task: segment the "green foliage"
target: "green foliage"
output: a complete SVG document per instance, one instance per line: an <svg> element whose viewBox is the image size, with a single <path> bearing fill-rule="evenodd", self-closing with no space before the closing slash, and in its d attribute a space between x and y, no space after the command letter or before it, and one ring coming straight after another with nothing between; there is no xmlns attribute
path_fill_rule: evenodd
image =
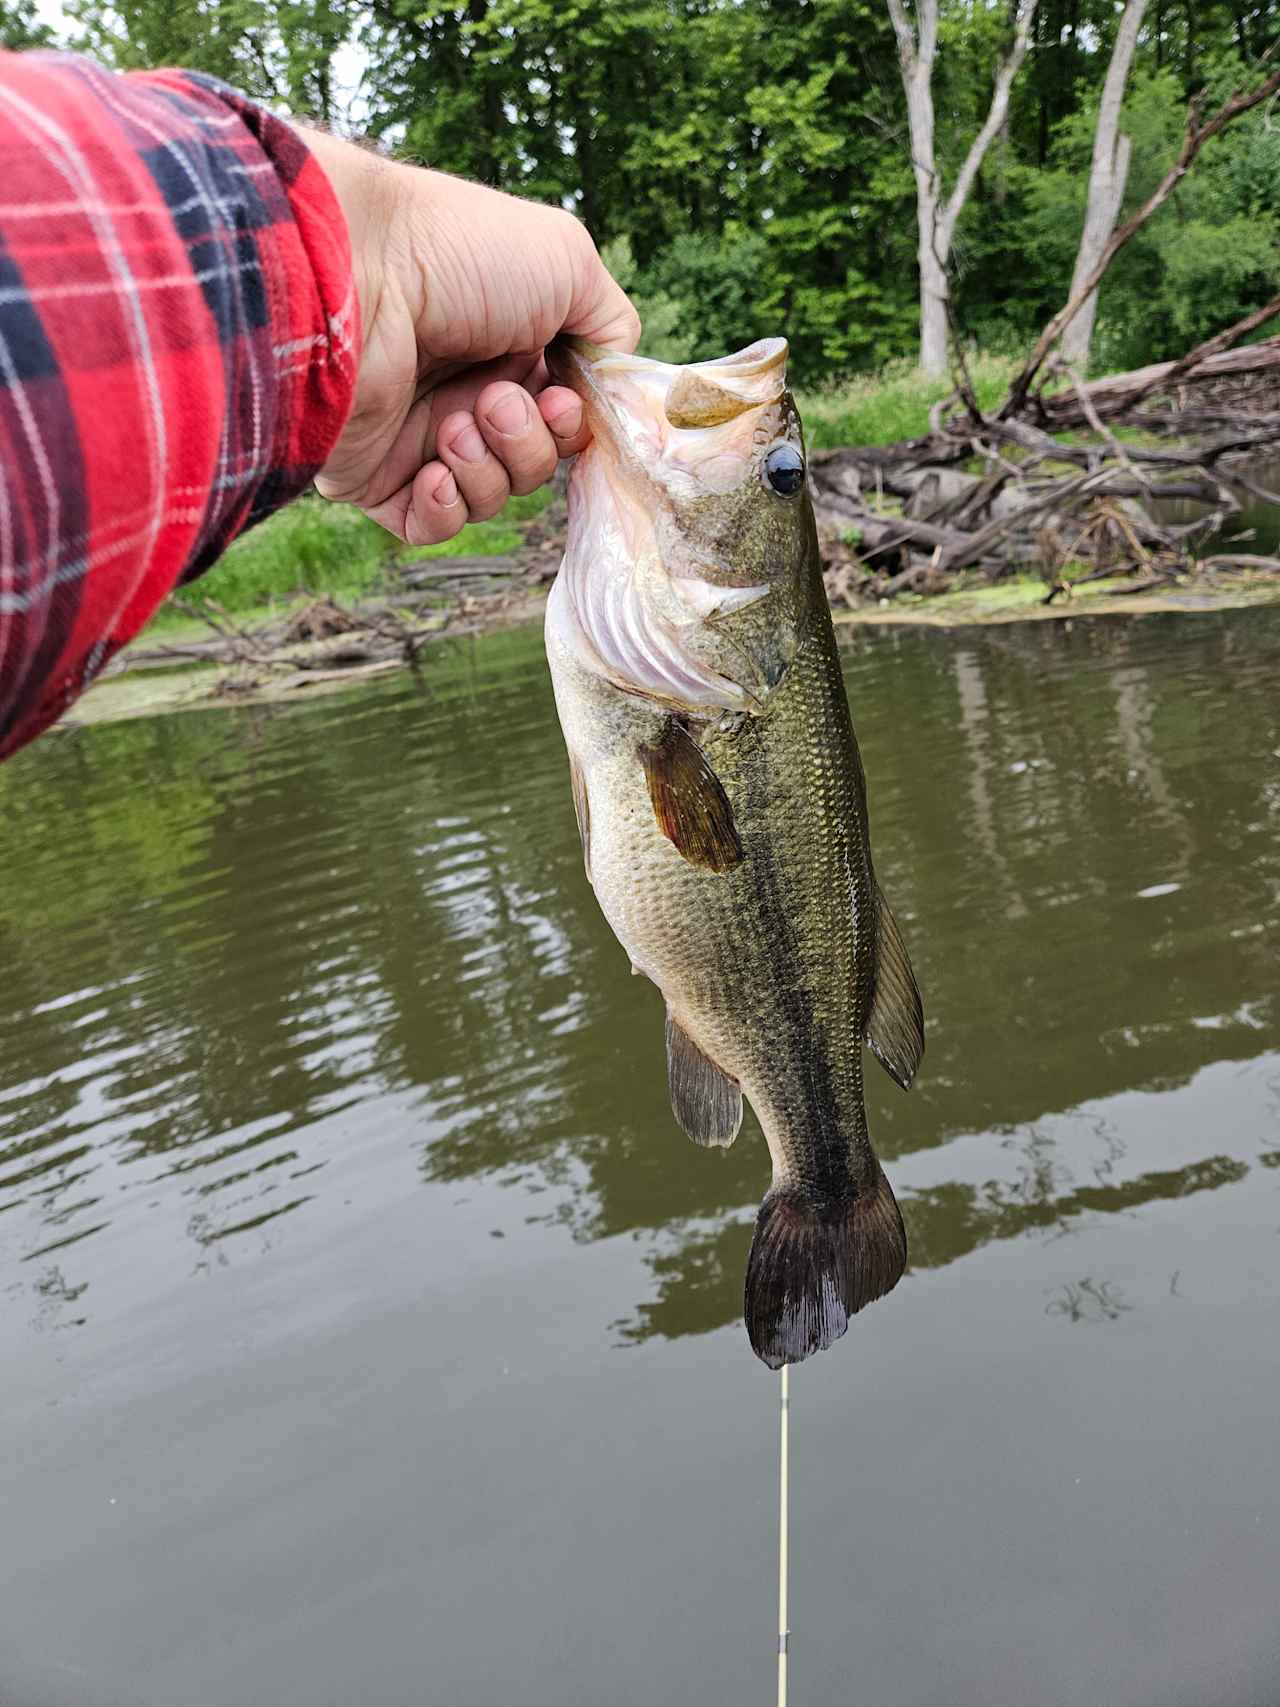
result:
<svg viewBox="0 0 1280 1707"><path fill-rule="evenodd" d="M543 511L553 499L550 487L544 487L529 495L509 499L501 514L493 520L467 524L455 538L436 545L396 547L394 553L398 561L406 562L455 556L501 556L515 552L521 544L521 525Z"/></svg>
<svg viewBox="0 0 1280 1707"><path fill-rule="evenodd" d="M337 54L351 39L360 15L353 0L67 0L66 9L75 26L70 44L124 70L173 65L195 68L218 76L261 99L285 105L294 113L332 122L338 115L334 86L334 64ZM19 12L28 0L17 0Z"/></svg>
<svg viewBox="0 0 1280 1707"><path fill-rule="evenodd" d="M512 498L496 520L467 525L456 538L439 545L406 547L356 509L306 496L242 536L199 584L196 593L206 593L233 613L261 612L303 596L325 595L353 599L378 593L394 572L394 564L449 556L496 556L514 552L521 543L521 526L544 510L552 500L549 487L527 496Z"/></svg>
<svg viewBox="0 0 1280 1707"><path fill-rule="evenodd" d="M123 69L174 65L200 69L231 82L257 96L269 98L278 92L265 59L264 42L273 22L271 0L113 0L106 6L99 0L68 0L68 12L80 27L77 45Z"/></svg>
<svg viewBox="0 0 1280 1707"><path fill-rule="evenodd" d="M638 352L675 364L696 357L696 343L686 324L690 303L640 278L630 239L624 235L619 235L603 246L601 253L606 267L632 299L644 325Z"/></svg>
<svg viewBox="0 0 1280 1707"><path fill-rule="evenodd" d="M797 402L804 422L807 442L811 450L849 445L880 445L920 436L929 430L929 409L952 390L950 379L932 380L921 374L909 358L900 358L877 373L798 395ZM980 405L993 408L1003 394L1016 363L1010 358L992 354L971 353L967 365Z"/></svg>
<svg viewBox="0 0 1280 1707"><path fill-rule="evenodd" d="M0 7L0 48L18 50L52 45L52 32L39 20L33 0L6 0Z"/></svg>
<svg viewBox="0 0 1280 1707"><path fill-rule="evenodd" d="M316 497L305 497L243 535L230 549L199 586L231 611L255 609L302 594L337 594L356 597L375 587L394 546L390 535L350 506L329 504Z"/></svg>
<svg viewBox="0 0 1280 1707"><path fill-rule="evenodd" d="M1263 112L1256 112L1206 147L1195 167L1162 210L1117 257L1102 287L1094 349L1095 368L1124 368L1181 352L1273 295L1280 270L1280 137ZM1005 321L1016 333L1030 334L1066 296L1083 212L1097 100L1090 99L1056 128L1047 164L1041 170L1023 166L1013 170L1013 192L1002 248L1010 269L1016 252L1018 289L1007 298ZM1131 213L1150 195L1178 153L1186 118L1181 84L1172 74L1145 72L1134 78L1122 125L1132 140L1132 159L1123 214ZM1219 69L1205 100L1212 102L1248 76L1242 67L1229 62ZM992 321L969 319L970 330L991 337Z"/></svg>
<svg viewBox="0 0 1280 1707"><path fill-rule="evenodd" d="M767 305L770 292L767 244L758 234L729 229L718 237L696 233L683 234L653 258L638 280L639 302L656 299L675 305L679 330L686 346L685 356L667 359L712 359L777 330Z"/></svg>
<svg viewBox="0 0 1280 1707"><path fill-rule="evenodd" d="M338 118L334 68L345 51L366 65L359 107L368 129L407 156L577 211L637 299L646 323L645 349L670 359L714 355L768 333L790 338L793 376L807 386L880 368L914 350L917 331L914 189L896 47L883 0L69 0L82 44L119 66L179 63L207 69L292 110ZM1023 341L1064 301L1078 241L1097 101L1121 10L1115 0L1039 0L1033 50L1014 85L1008 123L993 145L954 236L954 307L963 336L986 349ZM1095 360L1125 366L1178 351L1272 294L1280 213L1280 127L1259 110L1208 147L1177 195L1118 262L1103 291ZM1249 76L1280 25L1280 0L1242 9L1235 0L1149 8L1125 118L1134 149L1127 210L1139 204L1177 152L1188 95L1202 90L1210 104ZM939 166L948 185L988 107L993 64L1009 42L1010 7L943 0L934 87ZM3 0L0 39L25 42L36 28L33 0Z"/></svg>

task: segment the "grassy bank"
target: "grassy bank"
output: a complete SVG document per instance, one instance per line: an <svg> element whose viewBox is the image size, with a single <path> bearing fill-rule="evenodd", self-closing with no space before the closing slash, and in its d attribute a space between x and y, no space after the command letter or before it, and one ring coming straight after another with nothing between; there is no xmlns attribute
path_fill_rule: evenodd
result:
<svg viewBox="0 0 1280 1707"><path fill-rule="evenodd" d="M932 379L922 374L908 359L887 365L877 372L814 391L801 392L797 399L811 449L888 444L917 437L929 431L929 410L954 390L949 378ZM989 409L1001 400L1017 364L1011 357L980 353L970 359L969 368L980 405Z"/></svg>
<svg viewBox="0 0 1280 1707"><path fill-rule="evenodd" d="M373 596L393 589L399 568L414 561L449 556L501 556L516 551L521 543L521 527L551 503L550 490L511 500L499 519L468 525L455 539L440 545L407 547L350 506L329 504L316 497L304 497L244 535L188 594L194 599L206 594L238 617L270 617L302 597L329 596L343 601ZM173 605L163 607L155 622L171 629L190 623L187 614Z"/></svg>

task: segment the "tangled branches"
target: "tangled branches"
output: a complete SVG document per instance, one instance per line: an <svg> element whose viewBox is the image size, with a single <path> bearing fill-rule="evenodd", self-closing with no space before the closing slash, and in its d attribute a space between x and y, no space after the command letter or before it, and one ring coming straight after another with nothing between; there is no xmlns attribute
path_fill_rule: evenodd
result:
<svg viewBox="0 0 1280 1707"><path fill-rule="evenodd" d="M1057 391L1036 397L1020 417L1002 405L983 413L964 379L927 436L897 445L817 453L811 464L832 595L853 603L860 592L888 598L901 591L932 592L951 586L962 572L992 580L1033 566L1045 577L1050 601L1072 581L1139 572L1143 589L1191 572L1205 561L1197 554L1249 501L1280 502L1256 481L1251 469L1280 445L1280 411L1196 395L1198 386L1228 371L1222 357L1223 333L1204 354L1088 386L1059 362L1048 369ZM1268 386L1280 373L1279 339L1235 353L1230 372L1239 380L1247 355ZM1251 556L1249 567L1280 570L1280 561ZM1141 435L1121 439L1117 425Z"/></svg>

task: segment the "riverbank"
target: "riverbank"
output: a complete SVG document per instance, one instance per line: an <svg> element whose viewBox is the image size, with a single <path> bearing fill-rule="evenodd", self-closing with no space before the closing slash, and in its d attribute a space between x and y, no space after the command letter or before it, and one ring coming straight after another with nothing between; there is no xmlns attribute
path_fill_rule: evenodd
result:
<svg viewBox="0 0 1280 1707"><path fill-rule="evenodd" d="M207 626L201 612L253 627L289 617L310 599L324 598L351 603L433 588L443 609L457 596L482 595L535 569L540 577L550 558L547 581L555 574L563 528L563 506L555 489L548 488L510 501L498 518L467 526L455 540L432 546L406 547L356 510L306 497L269 519L236 542L211 572L161 608L141 644L141 649L189 639ZM851 444L882 445L927 432L930 408L945 396L950 382L925 378L909 362L899 362L867 376L799 396L811 449L824 450ZM972 359L974 382L981 401L990 405L1000 396L1014 364L1006 358L981 353Z"/></svg>
<svg viewBox="0 0 1280 1707"><path fill-rule="evenodd" d="M59 726L67 728L213 706L298 702L407 668L430 674L432 645L491 636L541 621L546 589L532 586L500 595L468 599L451 619L437 610L400 617L394 645L379 656L369 655L385 620L386 607L375 603L344 610L327 602L312 605L305 614L337 609L351 618L351 626L339 633L272 645L269 623L239 625L245 638L261 641L262 651L227 655L218 645L194 636L180 644L137 647L138 656L91 688ZM1123 578L1091 583L1049 603L1046 583L1029 576L929 597L905 596L882 605L833 612L838 638L864 627L899 626L958 628L1100 619L1133 619L1159 613L1187 614L1280 604L1280 583L1274 575L1252 575L1245 571L1206 576L1150 590Z"/></svg>
<svg viewBox="0 0 1280 1707"><path fill-rule="evenodd" d="M426 649L442 638L468 637L538 621L563 550L565 509L562 491L550 489L512 501L499 519L469 526L453 541L430 547L405 547L355 511L304 498L239 541L208 576L164 607L147 631L117 658L67 721L89 723L221 703L288 701L407 667L427 668ZM857 562L846 535L833 531L823 540L827 584L838 632L865 625L963 626L1213 610L1280 602L1280 576L1238 564L1180 575L1095 576L1082 567L1074 585L1069 571L1053 585L1031 572L995 580L978 572L959 575L945 591L877 596L877 582ZM947 392L947 381L930 381L906 363L800 398L811 450L901 442L928 431L930 410ZM973 357L971 374L980 405L990 407L1003 393L1013 363L990 354Z"/></svg>

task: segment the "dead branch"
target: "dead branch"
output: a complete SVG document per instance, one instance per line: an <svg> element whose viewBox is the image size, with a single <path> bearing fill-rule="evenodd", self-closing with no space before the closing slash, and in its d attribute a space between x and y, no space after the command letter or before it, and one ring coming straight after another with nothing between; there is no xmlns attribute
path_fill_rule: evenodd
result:
<svg viewBox="0 0 1280 1707"><path fill-rule="evenodd" d="M1221 553L1208 556L1201 560L1201 568L1206 569L1213 569L1218 567L1261 571L1275 573L1280 573L1280 558L1244 553Z"/></svg>
<svg viewBox="0 0 1280 1707"><path fill-rule="evenodd" d="M1201 125L1198 101L1190 103L1183 142L1177 158L1146 202L1122 225L1113 232L1094 267L1062 309L1050 321L1040 335L1026 363L1010 385L1009 392L999 412L1002 419L1020 413L1026 408L1030 387L1048 355L1068 325L1098 287L1116 255L1138 233L1166 201L1189 170L1203 146L1236 119L1268 99L1280 89L1280 70L1275 70L1256 89L1234 93L1205 124Z"/></svg>
<svg viewBox="0 0 1280 1707"><path fill-rule="evenodd" d="M1141 370L1131 376L1113 376L1106 384L1106 390L1076 387L1075 395L1081 414L1095 430L1102 432L1100 415L1114 418L1129 413L1155 392L1166 392L1193 373L1204 378L1205 364L1228 350L1230 346L1280 313L1280 294L1266 304L1200 344L1176 361L1160 365L1159 371ZM1058 399L1040 399L1045 409L1057 425L1065 424L1066 412L1054 406ZM1117 383L1126 377L1135 382L1127 389ZM1275 358L1280 363L1280 351Z"/></svg>
<svg viewBox="0 0 1280 1707"><path fill-rule="evenodd" d="M1165 391L1171 384L1192 379L1200 387L1204 382L1233 380L1266 382L1268 376L1280 370L1280 337L1272 337L1244 347L1225 349L1213 356L1200 355L1193 368L1185 366L1185 359L1163 362L1088 382L1084 388L1094 408L1106 419L1123 412L1127 418L1138 406L1132 399L1136 394L1142 402ZM1084 411L1074 394L1064 391L1049 395L1040 393L1036 401L1048 424L1056 429L1086 424ZM1192 420L1196 428L1238 418L1239 409L1223 411L1189 401L1177 410L1179 427ZM1169 425L1166 417L1153 415L1133 422L1161 430ZM1263 412L1251 410L1251 419L1261 421ZM1113 406L1112 399L1124 399L1119 407Z"/></svg>

